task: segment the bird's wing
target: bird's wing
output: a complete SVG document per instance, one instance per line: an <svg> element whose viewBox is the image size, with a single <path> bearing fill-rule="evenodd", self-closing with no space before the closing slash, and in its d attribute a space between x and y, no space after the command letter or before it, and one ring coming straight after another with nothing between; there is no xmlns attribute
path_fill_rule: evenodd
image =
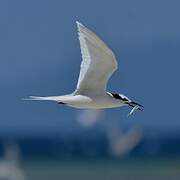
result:
<svg viewBox="0 0 180 180"><path fill-rule="evenodd" d="M77 21L78 32L79 36L82 59L81 67L76 92L77 92L85 94L100 94L104 93L106 89L106 85L109 79L113 73L117 68L117 62L113 53L101 39L94 33L84 26L78 22Z"/></svg>

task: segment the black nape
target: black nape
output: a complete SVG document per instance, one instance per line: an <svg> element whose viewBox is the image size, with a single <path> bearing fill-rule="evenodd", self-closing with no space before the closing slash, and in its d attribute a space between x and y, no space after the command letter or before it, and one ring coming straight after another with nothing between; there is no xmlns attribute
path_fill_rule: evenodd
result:
<svg viewBox="0 0 180 180"><path fill-rule="evenodd" d="M111 93L113 97L117 99L121 99L122 101L122 97L118 94L114 93Z"/></svg>
<svg viewBox="0 0 180 180"><path fill-rule="evenodd" d="M124 97L122 97L118 94L114 93L110 93L114 98L119 99L123 101L127 101L129 100Z"/></svg>

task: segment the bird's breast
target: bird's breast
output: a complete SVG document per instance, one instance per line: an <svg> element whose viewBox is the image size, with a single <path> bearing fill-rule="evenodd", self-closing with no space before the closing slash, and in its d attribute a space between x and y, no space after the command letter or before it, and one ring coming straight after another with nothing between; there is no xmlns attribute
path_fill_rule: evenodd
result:
<svg viewBox="0 0 180 180"><path fill-rule="evenodd" d="M91 96L79 95L74 95L76 96L69 97L66 101L66 105L69 106L77 108L94 109L101 109L106 108L119 107L124 105L119 102L112 99L107 96L93 96L89 97Z"/></svg>

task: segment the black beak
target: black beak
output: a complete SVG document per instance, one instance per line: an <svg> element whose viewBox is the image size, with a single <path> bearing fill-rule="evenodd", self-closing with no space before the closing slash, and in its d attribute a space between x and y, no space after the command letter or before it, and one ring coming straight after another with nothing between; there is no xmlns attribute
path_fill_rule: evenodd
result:
<svg viewBox="0 0 180 180"><path fill-rule="evenodd" d="M127 102L128 105L132 107L135 107L137 105L138 107L139 105L138 110L142 111L144 107L145 106L141 105L140 104L133 101L129 101L131 102Z"/></svg>

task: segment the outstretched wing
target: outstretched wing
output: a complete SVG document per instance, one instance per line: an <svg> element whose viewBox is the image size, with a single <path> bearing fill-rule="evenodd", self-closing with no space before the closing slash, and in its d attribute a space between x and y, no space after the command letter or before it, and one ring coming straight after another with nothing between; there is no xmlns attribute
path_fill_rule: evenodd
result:
<svg viewBox="0 0 180 180"><path fill-rule="evenodd" d="M77 93L86 94L100 94L104 93L106 89L106 85L109 79L113 73L117 68L117 62L113 53L101 39L91 31L87 28L78 22L77 21L78 32L79 36L82 59L81 68L76 91Z"/></svg>

